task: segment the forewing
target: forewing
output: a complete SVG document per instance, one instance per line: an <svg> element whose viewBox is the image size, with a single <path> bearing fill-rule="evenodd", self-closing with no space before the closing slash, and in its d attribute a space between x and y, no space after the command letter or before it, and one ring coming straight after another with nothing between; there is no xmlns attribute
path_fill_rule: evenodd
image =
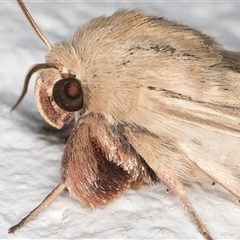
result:
<svg viewBox="0 0 240 240"><path fill-rule="evenodd" d="M143 81L136 113L140 115L142 110L146 109L150 112L149 121L149 125L151 125L152 119L157 119L166 118L178 121L180 123L184 123L196 126L228 135L240 137L240 54L224 51L219 59L209 65L202 60L200 63L191 61L183 60L178 68L176 61L172 62L174 70L161 74L161 64L157 75ZM179 75L175 72L179 70ZM190 72L194 68L194 72Z"/></svg>
<svg viewBox="0 0 240 240"><path fill-rule="evenodd" d="M168 67L172 67L172 71L164 71L164 66L159 64L159 68L155 65L150 65L150 71L153 67L158 72L147 79L142 79L139 91L138 104L131 113L129 121L133 121L136 125L150 133L148 137L141 136L136 138L137 133L129 131L129 139L133 139L131 143L136 150L146 161L155 172L157 168L171 169L179 179L190 181L208 182L211 180L217 182L237 197L240 198L240 162L239 158L240 154L240 99L239 94L240 90L239 53L223 52L218 51L218 58L212 59L210 64L208 63L209 59L195 60L189 61L183 57L178 60L182 62L178 67L176 58L168 56L164 59L168 62ZM228 67L234 60L233 68ZM144 142L144 146L139 146L139 142ZM191 72L194 68L195 74ZM154 138L151 134L155 134Z"/></svg>

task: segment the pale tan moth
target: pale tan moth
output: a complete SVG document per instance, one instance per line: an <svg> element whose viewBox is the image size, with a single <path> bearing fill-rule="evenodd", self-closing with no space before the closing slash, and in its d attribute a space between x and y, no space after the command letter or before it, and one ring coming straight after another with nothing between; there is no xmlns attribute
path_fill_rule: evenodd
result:
<svg viewBox="0 0 240 240"><path fill-rule="evenodd" d="M74 119L75 123L65 147L62 159L62 181L45 199L42 203L18 224L8 230L12 234L48 205L66 188L75 199L88 208L103 206L118 196L127 188L134 188L159 182L163 183L178 196L202 236L207 239L214 239L194 209L189 199L183 183L185 181L220 185L240 200L240 163L238 159L240 142L240 54L225 50L209 37L194 29L147 14L139 10L119 10L111 16L95 18L78 29L71 42L63 42L52 45L38 28L22 1L18 0L20 6L33 28L49 50L45 63L34 65L27 75L23 92L13 109L20 103L26 92L28 83L32 74L39 71L35 87L36 102L40 113L49 124L59 129ZM223 137L228 144L222 145Z"/></svg>

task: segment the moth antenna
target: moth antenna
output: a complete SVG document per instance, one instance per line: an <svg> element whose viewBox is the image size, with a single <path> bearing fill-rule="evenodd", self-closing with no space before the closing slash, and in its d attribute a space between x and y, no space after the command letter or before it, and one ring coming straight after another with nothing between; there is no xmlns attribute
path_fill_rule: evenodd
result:
<svg viewBox="0 0 240 240"><path fill-rule="evenodd" d="M31 77L32 75L33 74L38 71L42 69L52 68L59 69L56 66L56 65L49 63L42 63L40 64L36 64L31 67L30 68L25 78L24 85L22 91L22 92L19 98L12 108L11 107L11 111L12 111L17 107L24 97L28 89L28 85Z"/></svg>
<svg viewBox="0 0 240 240"><path fill-rule="evenodd" d="M25 224L28 222L44 209L48 207L54 200L63 190L66 186L64 182L61 182L41 203L16 225L12 227L8 230L8 233L14 233Z"/></svg>
<svg viewBox="0 0 240 240"><path fill-rule="evenodd" d="M46 38L37 25L31 15L27 9L25 5L22 1L23 0L16 0L25 16L32 27L33 29L44 44L47 46L48 50L51 50L52 46L48 39Z"/></svg>

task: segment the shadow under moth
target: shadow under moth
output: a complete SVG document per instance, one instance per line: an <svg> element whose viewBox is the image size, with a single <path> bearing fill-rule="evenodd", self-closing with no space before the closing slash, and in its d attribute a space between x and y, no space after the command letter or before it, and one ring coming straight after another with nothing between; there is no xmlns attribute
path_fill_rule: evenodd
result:
<svg viewBox="0 0 240 240"><path fill-rule="evenodd" d="M74 119L74 125L69 137L62 157L61 170L62 181L45 199L42 203L18 224L9 229L9 233L13 233L52 202L66 187L72 197L88 208L103 206L120 195L127 188L138 188L142 185L148 185L161 181L174 193L178 196L191 219L205 239L213 239L207 228L203 223L189 200L188 195L183 183L185 181L220 185L240 200L240 162L238 157L240 141L240 54L225 50L211 38L192 28L154 16L146 14L140 10L120 10L108 17L103 16L93 19L78 29L70 42L62 42L52 45L38 28L22 1L18 0L20 6L33 28L49 50L45 63L34 65L27 74L22 94L13 109L20 103L26 93L29 80L34 72L38 72L35 88L35 98L40 113L49 124L59 129Z"/></svg>

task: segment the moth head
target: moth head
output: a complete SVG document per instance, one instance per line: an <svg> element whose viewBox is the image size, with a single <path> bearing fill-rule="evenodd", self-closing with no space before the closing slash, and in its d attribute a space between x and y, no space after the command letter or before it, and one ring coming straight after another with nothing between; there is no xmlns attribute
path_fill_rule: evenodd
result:
<svg viewBox="0 0 240 240"><path fill-rule="evenodd" d="M13 111L17 107L24 97L27 91L29 82L31 77L35 72L39 72L37 78L35 85L35 98L38 109L43 118L52 126L58 128L62 128L64 124L68 124L72 120L74 116L74 112L80 111L83 107L83 91L82 86L80 80L76 78L75 73L73 72L61 63L51 62L36 64L32 66L27 74L22 92L18 100L12 108ZM34 30L50 51L50 56L52 51L54 52L54 48L48 40L43 34L38 27L23 3L21 0L17 0L18 3Z"/></svg>
<svg viewBox="0 0 240 240"><path fill-rule="evenodd" d="M74 116L74 112L80 111L83 107L83 91L81 83L76 77L69 72L67 73L55 65L50 63L43 63L41 64L37 64L32 66L29 71L26 77L23 90L21 95L16 103L12 108L13 111L22 100L26 93L27 92L28 84L33 73L37 71L42 70L38 73L37 78L35 85L35 89L34 93L37 106L39 111L42 116L48 123L54 127L58 128L62 128L64 124L68 124L72 120Z"/></svg>

